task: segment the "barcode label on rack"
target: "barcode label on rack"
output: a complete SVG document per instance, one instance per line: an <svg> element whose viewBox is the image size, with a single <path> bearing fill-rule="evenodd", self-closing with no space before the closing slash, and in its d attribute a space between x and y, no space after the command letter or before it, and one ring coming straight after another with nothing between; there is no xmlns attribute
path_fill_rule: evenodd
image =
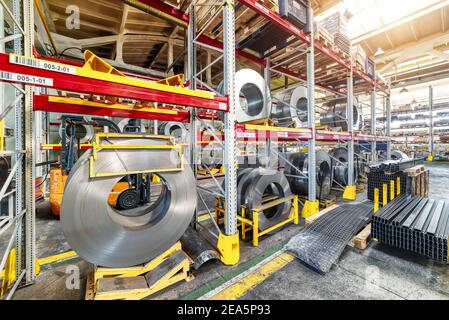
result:
<svg viewBox="0 0 449 320"><path fill-rule="evenodd" d="M29 84L32 84L40 86L53 86L53 79L40 77L26 75L14 73L6 72L0 72L0 79L3 80L11 81Z"/></svg>
<svg viewBox="0 0 449 320"><path fill-rule="evenodd" d="M41 60L26 57L17 55L10 54L10 63L31 67L36 68L62 73L71 74L76 74L76 68L62 64Z"/></svg>

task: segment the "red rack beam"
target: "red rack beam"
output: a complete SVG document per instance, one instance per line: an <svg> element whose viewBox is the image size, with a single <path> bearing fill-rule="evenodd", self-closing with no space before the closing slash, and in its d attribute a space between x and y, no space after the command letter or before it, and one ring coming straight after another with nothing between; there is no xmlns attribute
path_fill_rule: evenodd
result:
<svg viewBox="0 0 449 320"><path fill-rule="evenodd" d="M82 77L75 75L10 63L8 54L0 53L0 71L22 75L21 80L10 78L10 74L4 74L0 80L5 82L26 83L37 86L44 86L62 90L80 92L89 94L111 96L155 102L184 106L189 106L214 110L227 111L227 98L216 96L212 99L185 95L180 93L173 93L152 89L145 88L124 84ZM50 79L53 84L31 83L27 80L31 77Z"/></svg>
<svg viewBox="0 0 449 320"><path fill-rule="evenodd" d="M50 95L36 95L35 93L33 107L35 111L41 111L62 113L85 114L99 116L106 116L128 118L143 119L167 121L186 122L190 122L190 113L185 110L178 110L176 115L172 114L167 114L146 112L138 111L96 107L92 107L65 103L58 103L49 101Z"/></svg>

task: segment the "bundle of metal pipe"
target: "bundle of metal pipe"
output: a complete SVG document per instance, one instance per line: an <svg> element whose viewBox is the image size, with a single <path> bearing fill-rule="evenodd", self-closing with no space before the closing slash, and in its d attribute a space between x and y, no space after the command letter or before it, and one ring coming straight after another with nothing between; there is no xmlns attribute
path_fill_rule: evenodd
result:
<svg viewBox="0 0 449 320"><path fill-rule="evenodd" d="M448 259L449 217L449 204L442 200L434 200L418 197L412 197L404 195L396 199L383 208L373 217L372 230L372 235L382 243L417 253L437 261L447 263Z"/></svg>
<svg viewBox="0 0 449 320"><path fill-rule="evenodd" d="M165 148L171 144L170 140L159 138L137 138L133 139L121 138L109 138L103 142L113 145L131 146L142 145L144 149L102 149L97 151L97 157L94 161L92 170L95 175L105 175L97 178L90 178L90 157L93 151L89 150L76 162L68 178L62 203L61 216L62 229L69 245L85 260L97 265L107 267L129 267L147 262L164 252L180 239L189 225L197 205L196 184L195 178L189 166L184 165L183 170L167 172L167 168L180 168L181 162L185 161L176 149ZM120 172L140 172L145 170L166 171L157 173L162 180L161 192L157 200L149 204L130 210L118 210L107 203L112 189L123 177L114 175ZM148 146L157 146L154 148L145 148ZM163 146L162 150L156 147Z"/></svg>
<svg viewBox="0 0 449 320"><path fill-rule="evenodd" d="M400 194L405 195L407 192L407 175L401 171L393 173L378 172L374 171L370 171L367 175L368 181L367 186L367 195L368 199L374 201L374 190L377 189L379 190L379 198L382 201L384 195L383 190L383 186L386 185L387 189L386 195L388 200L390 199L391 191L391 181L395 182L394 183L394 190L395 196L397 193L397 179L400 178Z"/></svg>
<svg viewBox="0 0 449 320"><path fill-rule="evenodd" d="M372 204L369 202L354 204L345 204L335 209L320 217L311 224L304 230L290 240L284 249L294 254L300 260L315 270L321 273L327 273L340 256L350 240L370 221L373 214Z"/></svg>
<svg viewBox="0 0 449 320"><path fill-rule="evenodd" d="M241 171L238 175L237 195L238 207L240 209L242 205L246 205L249 213L254 208L261 206L265 197L275 197L282 198L292 196L289 184L284 174L281 172L274 170L262 168L253 169L248 168ZM265 210L259 217L259 225L261 229L265 229L275 225L289 216L291 208L291 203L287 202Z"/></svg>
<svg viewBox="0 0 449 320"><path fill-rule="evenodd" d="M391 159L394 160L405 160L410 158L403 152L398 150L397 150L391 152Z"/></svg>
<svg viewBox="0 0 449 320"><path fill-rule="evenodd" d="M323 112L321 112L320 121L321 125L328 125L332 127L340 127L344 131L348 131L347 114L347 98L342 98L328 102L322 105ZM354 130L361 130L363 125L362 113L359 111L357 99L354 99L353 112L353 126Z"/></svg>
<svg viewBox="0 0 449 320"><path fill-rule="evenodd" d="M383 172L392 173L402 171L409 168L422 164L424 164L424 158L411 158L413 159L397 160L389 160L375 164L369 166L369 172L378 172L382 173Z"/></svg>
<svg viewBox="0 0 449 320"><path fill-rule="evenodd" d="M294 153L289 156L288 161L285 161L285 167L284 171L290 184L291 189L294 194L303 195L308 195L308 153ZM327 153L323 151L316 151L316 191L318 196L330 194L332 183L331 159Z"/></svg>

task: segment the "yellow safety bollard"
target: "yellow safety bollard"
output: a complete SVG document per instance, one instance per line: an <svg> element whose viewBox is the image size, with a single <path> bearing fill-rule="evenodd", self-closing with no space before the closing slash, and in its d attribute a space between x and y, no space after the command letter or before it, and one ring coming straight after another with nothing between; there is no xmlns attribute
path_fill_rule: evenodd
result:
<svg viewBox="0 0 449 320"><path fill-rule="evenodd" d="M396 181L392 180L390 182L390 201L393 201L395 197L395 182Z"/></svg>
<svg viewBox="0 0 449 320"><path fill-rule="evenodd" d="M397 191L397 196L400 196L401 194L401 182L400 177L397 177L396 189Z"/></svg>
<svg viewBox="0 0 449 320"><path fill-rule="evenodd" d="M379 190L380 189L376 188L374 190L374 213L376 214L379 210Z"/></svg>
<svg viewBox="0 0 449 320"><path fill-rule="evenodd" d="M388 201L387 198L388 200L387 195L388 191L387 184L383 184L383 200L382 204L384 208L386 206Z"/></svg>

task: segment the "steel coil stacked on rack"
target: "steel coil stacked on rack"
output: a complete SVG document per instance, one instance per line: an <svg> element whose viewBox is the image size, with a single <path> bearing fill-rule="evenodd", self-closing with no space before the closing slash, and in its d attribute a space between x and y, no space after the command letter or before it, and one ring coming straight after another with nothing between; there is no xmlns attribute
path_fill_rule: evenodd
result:
<svg viewBox="0 0 449 320"><path fill-rule="evenodd" d="M308 195L308 154L304 153L295 153L290 155L288 161L285 162L285 173L290 184L291 189L294 194L303 195ZM326 195L330 194L332 183L331 159L327 153L323 151L317 151L316 156L316 185L317 195Z"/></svg>
<svg viewBox="0 0 449 320"><path fill-rule="evenodd" d="M295 127L299 128L303 127L307 127L308 115L308 111L307 88L301 86L296 88L293 90L283 94L278 97L276 107L273 108L273 112L272 114L273 118L277 120L279 125L284 127L288 127L294 124Z"/></svg>
<svg viewBox="0 0 449 320"><path fill-rule="evenodd" d="M251 69L242 69L235 73L235 86L236 90L239 94L240 99L238 99L235 107L236 115L236 121L240 123L269 118L271 111L271 93L263 77L257 72ZM224 94L224 86L222 82L218 87L218 91L222 94Z"/></svg>
<svg viewBox="0 0 449 320"><path fill-rule="evenodd" d="M247 212L250 213L252 208L261 207L264 197L276 196L280 198L288 197L292 195L288 181L284 174L280 171L262 168L253 169L248 168L241 171L238 175L237 198L239 210L244 203L247 207ZM289 216L291 207L291 203L287 202L266 210L259 217L259 225L261 229L265 229L275 225Z"/></svg>
<svg viewBox="0 0 449 320"><path fill-rule="evenodd" d="M334 181L340 186L348 186L348 151L344 148L340 147L334 149L329 153L332 159L332 163L333 177ZM354 179L354 183L357 182L359 174L358 171L359 169L356 162L354 162L354 173L353 175Z"/></svg>
<svg viewBox="0 0 449 320"><path fill-rule="evenodd" d="M321 125L327 125L334 128L339 127L344 131L348 131L347 118L347 99L343 98L324 103L321 108L325 110L321 112L320 121ZM357 105L356 99L354 99L353 114L353 126L354 130L358 130L362 129L363 124L363 120L362 115Z"/></svg>
<svg viewBox="0 0 449 320"><path fill-rule="evenodd" d="M92 125L82 124L76 124L75 127L75 136L78 140L79 138L80 143L85 143L91 141L94 135L95 131L93 126ZM65 133L67 141L68 140L70 140L71 135L70 137L71 128L73 124L68 124L67 123ZM62 129L62 125L60 125L59 128L59 135L61 139L63 134Z"/></svg>
<svg viewBox="0 0 449 320"><path fill-rule="evenodd" d="M202 168L207 170L216 169L222 165L223 163L223 148L219 145L215 145L211 144L202 148L200 161L201 161L200 165Z"/></svg>
<svg viewBox="0 0 449 320"><path fill-rule="evenodd" d="M89 178L89 158L92 154L92 150L88 150L75 164L66 183L64 196L62 202L61 221L64 234L69 244L83 259L97 265L107 267L127 267L144 263L164 252L180 239L187 228L193 216L197 200L195 178L189 166L185 165L182 171L164 172L158 173L162 181L162 192L159 198L149 206L144 206L130 210L119 211L108 204L108 197L113 187L124 176ZM103 149L98 151L94 166L94 174L150 170L161 170L170 167L179 167L183 159L175 149L155 149L107 150ZM165 139L130 139L116 138L105 140L112 144L154 146L165 146L171 143Z"/></svg>
<svg viewBox="0 0 449 320"><path fill-rule="evenodd" d="M130 131L129 130L130 128L134 128L135 126L131 123L133 119L126 118L122 118L117 125L122 133L126 133ZM146 132L146 128L144 124L139 124L141 125L136 128L140 128L139 132L144 133Z"/></svg>
<svg viewBox="0 0 449 320"><path fill-rule="evenodd" d="M177 122L162 122L159 126L158 130L160 135L161 134L167 136L173 136L177 142L185 142L187 138L188 132L188 130L185 124Z"/></svg>

